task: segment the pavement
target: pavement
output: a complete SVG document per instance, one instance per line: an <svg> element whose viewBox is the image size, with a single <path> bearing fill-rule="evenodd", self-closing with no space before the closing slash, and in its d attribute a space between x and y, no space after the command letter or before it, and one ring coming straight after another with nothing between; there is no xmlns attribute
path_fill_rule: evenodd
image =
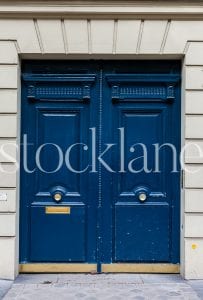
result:
<svg viewBox="0 0 203 300"><path fill-rule="evenodd" d="M140 300L158 300L179 299L190 300L203 299L203 280L193 280L187 281L182 279L179 275L157 274L73 274L33 274L25 275L23 274L18 276L14 282L4 280L0 280L0 299L9 300L65 300L75 300L79 299L90 300L129 300L133 299Z"/></svg>
<svg viewBox="0 0 203 300"><path fill-rule="evenodd" d="M3 299L3 297L11 287L13 283L12 281L6 280L0 280L0 299Z"/></svg>

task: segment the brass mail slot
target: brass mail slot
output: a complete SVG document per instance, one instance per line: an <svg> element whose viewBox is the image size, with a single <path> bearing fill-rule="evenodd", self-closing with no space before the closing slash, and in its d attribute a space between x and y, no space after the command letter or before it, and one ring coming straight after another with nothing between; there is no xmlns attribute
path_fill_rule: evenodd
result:
<svg viewBox="0 0 203 300"><path fill-rule="evenodd" d="M70 214L71 210L71 208L69 207L64 207L60 206L62 207L54 206L49 206L45 207L45 213L48 214Z"/></svg>

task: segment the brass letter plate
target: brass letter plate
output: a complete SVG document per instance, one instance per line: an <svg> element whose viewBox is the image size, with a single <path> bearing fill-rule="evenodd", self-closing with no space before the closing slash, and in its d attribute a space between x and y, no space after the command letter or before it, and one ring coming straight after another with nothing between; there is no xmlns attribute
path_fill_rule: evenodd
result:
<svg viewBox="0 0 203 300"><path fill-rule="evenodd" d="M45 207L45 213L48 214L70 214L71 209L70 207L56 206L49 206Z"/></svg>

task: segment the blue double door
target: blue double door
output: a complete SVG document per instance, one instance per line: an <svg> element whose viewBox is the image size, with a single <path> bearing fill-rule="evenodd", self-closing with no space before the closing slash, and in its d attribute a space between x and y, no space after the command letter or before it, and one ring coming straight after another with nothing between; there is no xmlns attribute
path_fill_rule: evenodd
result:
<svg viewBox="0 0 203 300"><path fill-rule="evenodd" d="M34 62L26 61L22 66L21 170L20 263L96 263L100 269L100 264L123 263L179 263L180 208L180 177L178 157L180 148L180 64L176 61L92 61Z"/></svg>

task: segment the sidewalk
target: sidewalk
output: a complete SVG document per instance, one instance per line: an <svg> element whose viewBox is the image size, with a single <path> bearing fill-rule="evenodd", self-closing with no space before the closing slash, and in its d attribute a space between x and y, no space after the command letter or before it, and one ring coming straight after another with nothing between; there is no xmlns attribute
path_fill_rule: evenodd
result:
<svg viewBox="0 0 203 300"><path fill-rule="evenodd" d="M0 280L0 299L4 298L3 297L8 291L11 287L13 283L12 281L6 280Z"/></svg>
<svg viewBox="0 0 203 300"><path fill-rule="evenodd" d="M64 300L62 299L71 300L79 299L92 300L107 300L124 300L132 299L141 300L150 300L154 299L159 300L177 299L190 300L203 299L203 280L191 281L185 281L178 275L126 274L102 274L98 275L82 274L41 274L35 275L21 275L16 279L11 288L3 299L6 300L47 300ZM0 281L0 289L8 289L10 282L6 281Z"/></svg>

